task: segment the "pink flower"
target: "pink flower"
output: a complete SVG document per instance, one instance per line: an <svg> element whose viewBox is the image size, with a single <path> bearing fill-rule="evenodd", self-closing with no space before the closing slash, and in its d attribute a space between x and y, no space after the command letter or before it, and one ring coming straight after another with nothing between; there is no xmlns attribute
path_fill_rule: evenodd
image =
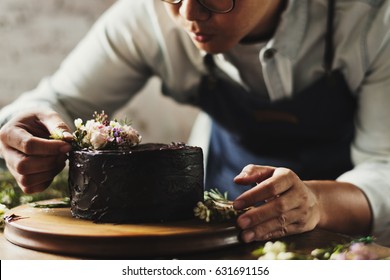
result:
<svg viewBox="0 0 390 280"><path fill-rule="evenodd" d="M91 142L93 148L96 149L100 149L104 147L107 143L107 139L106 135L103 134L98 131L93 131L91 134L90 142Z"/></svg>
<svg viewBox="0 0 390 280"><path fill-rule="evenodd" d="M369 247L365 244L360 242L356 243L351 244L349 247L346 251L341 252L332 254L331 259L334 260L373 260L377 259L377 255L371 251Z"/></svg>
<svg viewBox="0 0 390 280"><path fill-rule="evenodd" d="M351 245L349 249L349 253L351 254L352 259L357 260L372 260L377 258L376 254L370 251L369 247L367 246L363 243L355 243Z"/></svg>

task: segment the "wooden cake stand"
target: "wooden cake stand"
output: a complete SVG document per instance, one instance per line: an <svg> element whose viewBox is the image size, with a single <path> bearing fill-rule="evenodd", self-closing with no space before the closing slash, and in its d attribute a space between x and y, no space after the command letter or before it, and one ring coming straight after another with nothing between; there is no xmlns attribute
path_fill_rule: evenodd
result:
<svg viewBox="0 0 390 280"><path fill-rule="evenodd" d="M87 220L77 219L72 216L69 208L35 208L29 205L23 205L10 210L5 214L16 218L6 220L4 235L8 241L25 248L54 253L99 258L141 258L165 256L198 252L230 246L239 243L238 237L239 231L232 223L220 223L208 224L202 221L195 220L165 223L147 224L120 224L96 223ZM52 200L45 203L57 202Z"/></svg>

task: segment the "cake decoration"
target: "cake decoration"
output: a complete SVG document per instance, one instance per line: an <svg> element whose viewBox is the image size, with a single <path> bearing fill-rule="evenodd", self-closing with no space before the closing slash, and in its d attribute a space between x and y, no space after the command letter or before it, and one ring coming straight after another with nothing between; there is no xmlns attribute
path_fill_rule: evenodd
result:
<svg viewBox="0 0 390 280"><path fill-rule="evenodd" d="M74 145L76 149L82 149L84 148L96 150L124 150L137 145L141 142L142 138L138 132L132 127L130 122L124 121L110 120L107 114L103 111L99 115L96 111L93 115L94 119L89 120L84 124L82 119L78 118L74 122L76 129L74 133Z"/></svg>
<svg viewBox="0 0 390 280"><path fill-rule="evenodd" d="M228 200L226 191L223 195L218 189L213 189L204 192L204 201L199 201L194 209L194 215L201 220L208 222L218 222L231 220L236 218L243 213L250 209L250 208L238 211L234 209L232 201Z"/></svg>
<svg viewBox="0 0 390 280"><path fill-rule="evenodd" d="M141 143L142 137L137 130L132 127L130 122L126 120L122 120L118 121L118 119L110 120L108 115L103 110L100 114L95 111L93 115L93 119L88 120L84 123L82 119L78 118L73 121L76 129L73 133L73 139L72 143L74 150L88 149L91 150L126 150ZM64 140L64 129L57 128L51 132L50 138L60 140Z"/></svg>

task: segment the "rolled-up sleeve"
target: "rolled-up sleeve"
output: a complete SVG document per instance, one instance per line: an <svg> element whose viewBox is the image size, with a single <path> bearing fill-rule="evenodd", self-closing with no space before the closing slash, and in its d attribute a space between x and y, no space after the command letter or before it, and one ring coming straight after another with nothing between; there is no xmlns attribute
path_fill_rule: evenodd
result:
<svg viewBox="0 0 390 280"><path fill-rule="evenodd" d="M377 40L377 47L370 49L375 51L367 52L366 55L367 60L370 64L366 72L367 74L358 92L358 108L356 118L356 131L355 139L352 146L352 156L355 166L355 168L339 177L338 180L353 183L363 191L370 203L373 215L373 233L377 238L380 243L390 245L390 109L390 34L388 26L384 33L379 31L382 35L381 40ZM385 20L382 19L381 26L389 25L389 14ZM376 26L380 27L379 22Z"/></svg>

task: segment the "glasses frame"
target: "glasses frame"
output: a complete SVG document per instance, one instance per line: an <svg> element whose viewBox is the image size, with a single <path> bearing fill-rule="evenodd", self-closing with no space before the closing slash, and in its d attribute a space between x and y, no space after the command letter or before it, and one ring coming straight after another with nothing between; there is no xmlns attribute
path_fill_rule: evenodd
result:
<svg viewBox="0 0 390 280"><path fill-rule="evenodd" d="M204 4L202 0L197 0L198 3L203 7L209 11L213 13L221 14L225 14L230 12L234 9L236 0L231 0L232 4L232 6L228 9L223 11L217 10L213 10L215 9L210 8L206 5ZM161 0L164 2L175 5L180 3L184 0Z"/></svg>

